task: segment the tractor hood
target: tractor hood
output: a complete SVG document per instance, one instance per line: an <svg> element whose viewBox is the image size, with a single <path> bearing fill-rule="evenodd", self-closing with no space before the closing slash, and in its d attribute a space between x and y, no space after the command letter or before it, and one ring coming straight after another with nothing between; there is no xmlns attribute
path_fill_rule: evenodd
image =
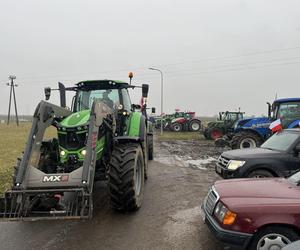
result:
<svg viewBox="0 0 300 250"><path fill-rule="evenodd" d="M64 127L74 127L86 125L90 117L90 110L84 110L72 114L61 121L60 125Z"/></svg>
<svg viewBox="0 0 300 250"><path fill-rule="evenodd" d="M215 127L219 125L224 123L224 121L214 121L210 122L206 125L209 127Z"/></svg>
<svg viewBox="0 0 300 250"><path fill-rule="evenodd" d="M237 128L241 127L246 128L268 128L272 120L270 118L266 117L261 117L257 118L253 118L245 119L238 121L237 126Z"/></svg>

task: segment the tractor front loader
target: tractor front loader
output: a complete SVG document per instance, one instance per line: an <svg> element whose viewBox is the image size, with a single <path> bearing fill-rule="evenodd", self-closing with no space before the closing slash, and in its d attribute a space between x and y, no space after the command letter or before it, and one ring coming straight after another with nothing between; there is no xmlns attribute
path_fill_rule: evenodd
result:
<svg viewBox="0 0 300 250"><path fill-rule="evenodd" d="M66 88L60 83L59 87L61 99L61 107L41 100L34 114L33 123L23 155L17 161L14 172L12 189L5 192L4 196L0 201L0 219L5 220L72 219L87 219L92 217L93 207L93 188L95 180L107 180L111 204L114 209L122 211L135 211L141 206L143 198L144 181L147 177L147 170L149 153L153 156L153 151L149 152L149 147L153 147L152 130L146 114L146 103L141 108L136 105L131 105L127 89L136 87L123 82L105 80L80 82L76 87ZM75 91L76 94L73 99L72 111L65 107L65 90ZM58 136L49 140L44 139L45 130L51 126L55 126ZM143 85L143 98L147 98L148 90L148 85ZM50 96L50 88L45 89L46 101Z"/></svg>

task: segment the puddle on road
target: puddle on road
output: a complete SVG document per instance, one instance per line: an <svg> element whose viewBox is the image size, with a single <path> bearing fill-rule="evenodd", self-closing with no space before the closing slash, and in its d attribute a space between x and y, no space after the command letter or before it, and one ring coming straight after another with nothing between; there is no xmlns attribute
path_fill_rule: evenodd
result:
<svg viewBox="0 0 300 250"><path fill-rule="evenodd" d="M216 162L217 159L212 157L211 157L204 159L188 159L190 158L185 159L182 157L176 155L172 156L164 156L158 155L160 156L155 157L155 160L161 163L168 165L174 165L182 167L189 167L198 170L207 170L208 166Z"/></svg>
<svg viewBox="0 0 300 250"><path fill-rule="evenodd" d="M215 163L221 152L220 150L212 145L212 143L205 141L174 141L170 142L165 140L164 142L158 143L156 152L155 156L155 160L161 163L172 166L187 167L197 170L206 170L209 168L213 168Z"/></svg>

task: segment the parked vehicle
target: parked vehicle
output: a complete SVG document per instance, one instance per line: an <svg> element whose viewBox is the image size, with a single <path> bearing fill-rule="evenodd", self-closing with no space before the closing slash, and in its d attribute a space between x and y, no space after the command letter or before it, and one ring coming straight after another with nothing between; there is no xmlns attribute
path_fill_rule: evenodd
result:
<svg viewBox="0 0 300 250"><path fill-rule="evenodd" d="M297 171L300 167L300 159L299 155L300 149L300 129L288 129L277 132L258 148L240 149L228 151L221 154L216 165L215 170L217 174L224 178L233 178L256 177L260 178L263 177L286 177Z"/></svg>
<svg viewBox="0 0 300 250"><path fill-rule="evenodd" d="M239 112L241 111L236 112L232 111L227 111L225 112L219 112L219 117L216 121L210 122L206 125L208 126L203 129L203 134L206 139L211 139L215 140L230 132L233 132L233 127L235 123L239 120L243 119L244 112Z"/></svg>
<svg viewBox="0 0 300 250"><path fill-rule="evenodd" d="M79 81L75 86L66 88L63 84L59 83L61 106L54 105L49 102L41 101L35 110L32 126L23 155L17 161L13 178L12 189L5 192L4 197L0 199L0 218L4 220L73 219L87 219L92 217L93 209L93 190L94 182L98 180L106 181L111 205L114 210L129 212L138 210L142 205L144 189L144 181L147 177L148 161L153 159L153 136L152 125L146 112L147 104L139 105L131 104L128 90L137 87L122 81L106 80ZM43 140L46 129L51 126L56 129L58 137L47 140ZM66 109L66 91L74 91L72 110ZM142 99L146 99L148 95L149 84L142 84ZM45 88L46 101L50 98L51 88Z"/></svg>
<svg viewBox="0 0 300 250"><path fill-rule="evenodd" d="M273 134L269 128L269 126L274 120L281 119L282 124L283 128L294 128L299 127L300 117L300 98L286 98L284 99L279 99L274 101L272 105L268 102L268 117L263 117L244 119L237 122L234 127L234 133L228 134L222 138L216 139L216 146L222 146L227 145L234 149L251 148L259 146Z"/></svg>
<svg viewBox="0 0 300 250"><path fill-rule="evenodd" d="M241 179L217 181L211 188L201 206L203 218L215 237L227 245L236 247L238 249L261 250L280 249L286 245L299 239L300 227L300 172L298 172L287 179L281 178L255 179Z"/></svg>
<svg viewBox="0 0 300 250"><path fill-rule="evenodd" d="M201 122L199 118L195 117L195 112L182 112L176 111L175 113L171 114L166 114L162 116L156 117L155 122L155 128L158 129L161 127L161 119L163 119L163 126L164 130L168 130L176 132L186 131L195 132L200 131L201 127Z"/></svg>

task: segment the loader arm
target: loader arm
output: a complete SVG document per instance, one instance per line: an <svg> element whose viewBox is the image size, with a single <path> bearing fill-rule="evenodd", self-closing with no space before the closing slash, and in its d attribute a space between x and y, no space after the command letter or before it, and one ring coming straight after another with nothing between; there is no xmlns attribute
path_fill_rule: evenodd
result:
<svg viewBox="0 0 300 250"><path fill-rule="evenodd" d="M38 169L42 141L47 127L54 125L57 121L71 114L71 111L43 101L40 102L36 109L31 130L29 134L28 142L25 149L23 158L20 163L12 190L6 192L4 198L0 199L0 216L1 220L18 220L63 219L69 218L78 219L92 218L93 202L92 198L96 161L96 144L98 139L100 127L104 134L114 135L115 127L115 121L112 110L104 103L96 99L92 105L87 136L86 148L87 152L85 158L81 167L69 173L47 174Z"/></svg>

